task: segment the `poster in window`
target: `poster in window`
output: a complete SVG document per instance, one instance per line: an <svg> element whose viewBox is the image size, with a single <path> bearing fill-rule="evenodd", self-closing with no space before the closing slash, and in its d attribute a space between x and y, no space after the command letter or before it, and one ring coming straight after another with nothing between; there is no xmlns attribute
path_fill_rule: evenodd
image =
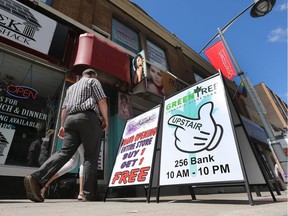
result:
<svg viewBox="0 0 288 216"><path fill-rule="evenodd" d="M167 71L167 64L166 55L163 49L160 48L151 42L149 41L147 41L147 58L150 63L156 66L162 70L165 71Z"/></svg>
<svg viewBox="0 0 288 216"><path fill-rule="evenodd" d="M119 117L125 120L130 119L132 116L132 107L129 95L123 93L119 93L118 96L118 111Z"/></svg>

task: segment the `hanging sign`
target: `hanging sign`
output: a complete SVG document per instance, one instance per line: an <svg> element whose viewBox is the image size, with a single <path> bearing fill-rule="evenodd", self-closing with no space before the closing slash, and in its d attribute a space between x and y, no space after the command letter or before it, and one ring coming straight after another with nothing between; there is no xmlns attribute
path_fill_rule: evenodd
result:
<svg viewBox="0 0 288 216"><path fill-rule="evenodd" d="M236 144L236 141L228 107L222 78L219 73L218 75L203 81L198 84L193 86L166 100L164 105L162 138L160 166L160 186L163 185L189 184L234 181L244 181L243 173Z"/></svg>
<svg viewBox="0 0 288 216"><path fill-rule="evenodd" d="M128 120L124 129L121 142L119 147L114 166L112 173L110 178L109 187L124 186L145 184L149 184L153 159L155 144L158 128L158 123L160 108L159 106L134 118Z"/></svg>

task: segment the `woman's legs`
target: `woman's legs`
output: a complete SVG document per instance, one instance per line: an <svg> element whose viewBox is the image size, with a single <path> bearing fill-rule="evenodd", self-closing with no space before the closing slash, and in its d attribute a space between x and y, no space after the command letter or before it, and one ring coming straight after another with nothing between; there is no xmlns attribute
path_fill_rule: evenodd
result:
<svg viewBox="0 0 288 216"><path fill-rule="evenodd" d="M41 190L41 196L44 198L46 190L48 187L54 180L63 175L66 173L70 172L72 170L77 166L80 153L78 152L81 146L83 150L83 147L81 144L78 148L78 149L72 157L57 173L50 179L49 180ZM81 151L83 152L85 151ZM83 192L83 189L82 190Z"/></svg>
<svg viewBox="0 0 288 216"><path fill-rule="evenodd" d="M84 149L82 144L81 144L78 149L78 151L80 158L79 176L79 191L78 200L82 200L83 194L83 170L84 154Z"/></svg>
<svg viewBox="0 0 288 216"><path fill-rule="evenodd" d="M83 176L79 176L79 192L77 200L78 198L78 200L82 200L83 196Z"/></svg>
<svg viewBox="0 0 288 216"><path fill-rule="evenodd" d="M45 185L41 190L40 193L41 191L41 195L44 199L45 198L45 194L46 190L51 183L60 176L56 173Z"/></svg>

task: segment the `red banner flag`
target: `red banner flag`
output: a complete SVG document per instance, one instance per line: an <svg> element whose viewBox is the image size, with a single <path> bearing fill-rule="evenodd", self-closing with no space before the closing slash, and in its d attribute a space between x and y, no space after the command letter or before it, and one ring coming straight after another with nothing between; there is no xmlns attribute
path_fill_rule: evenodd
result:
<svg viewBox="0 0 288 216"><path fill-rule="evenodd" d="M226 50L222 41L220 39L219 41L206 50L204 51L207 57L216 70L218 70L220 69L223 75L230 80L232 80L236 75L233 65L229 56Z"/></svg>

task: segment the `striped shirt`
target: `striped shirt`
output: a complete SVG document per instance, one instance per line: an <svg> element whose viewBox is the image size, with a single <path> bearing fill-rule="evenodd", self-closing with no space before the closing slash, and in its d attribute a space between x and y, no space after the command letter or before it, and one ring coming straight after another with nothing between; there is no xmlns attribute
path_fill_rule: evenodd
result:
<svg viewBox="0 0 288 216"><path fill-rule="evenodd" d="M66 108L66 111L67 115L72 114L76 112L88 110L94 110L97 115L98 118L101 119L101 116L99 111L98 102L100 100L106 98L106 96L104 92L101 84L98 80L94 78L82 77L80 80L68 88L67 91L66 96L63 103L62 108Z"/></svg>

